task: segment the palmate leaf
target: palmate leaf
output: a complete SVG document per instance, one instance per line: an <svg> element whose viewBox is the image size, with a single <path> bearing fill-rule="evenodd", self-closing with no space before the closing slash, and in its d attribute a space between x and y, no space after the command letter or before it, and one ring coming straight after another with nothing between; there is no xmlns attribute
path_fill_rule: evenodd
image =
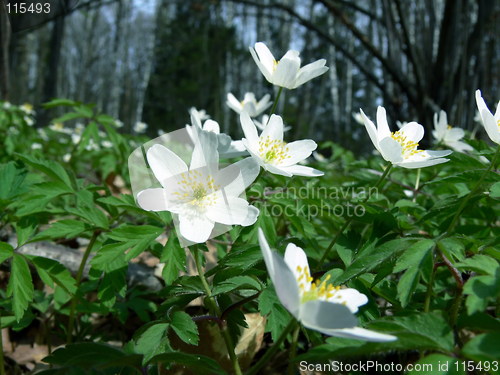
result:
<svg viewBox="0 0 500 375"><path fill-rule="evenodd" d="M10 162L0 166L0 206L4 201L8 202L18 195L23 192L22 185L25 179L27 173L26 169L22 166L20 162Z"/></svg>
<svg viewBox="0 0 500 375"><path fill-rule="evenodd" d="M179 337L183 341L188 344L197 345L199 341L199 335L196 323L192 320L191 316L184 312L180 311L177 311L173 313L171 320L171 327Z"/></svg>
<svg viewBox="0 0 500 375"><path fill-rule="evenodd" d="M30 302L33 300L34 292L33 282L32 279L28 264L23 256L19 254L14 254L12 259L11 272L7 289L7 295L8 297L12 296L12 308L17 321L19 321L28 307Z"/></svg>
<svg viewBox="0 0 500 375"><path fill-rule="evenodd" d="M28 255L26 256L35 267L40 277L44 282L44 283L54 289L54 284L56 284L63 288L67 292L73 294L76 292L76 282L69 271L63 265L56 261L51 259L38 256Z"/></svg>
<svg viewBox="0 0 500 375"><path fill-rule="evenodd" d="M165 246L163 247L160 259L160 262L165 263L162 272L162 276L166 284L166 285L170 285L178 276L180 271L185 271L186 267L186 254L184 249L180 245L174 233L171 233Z"/></svg>
<svg viewBox="0 0 500 375"><path fill-rule="evenodd" d="M9 244L4 242L0 242L0 264L1 264L5 261L10 258L14 255L14 251L13 247Z"/></svg>

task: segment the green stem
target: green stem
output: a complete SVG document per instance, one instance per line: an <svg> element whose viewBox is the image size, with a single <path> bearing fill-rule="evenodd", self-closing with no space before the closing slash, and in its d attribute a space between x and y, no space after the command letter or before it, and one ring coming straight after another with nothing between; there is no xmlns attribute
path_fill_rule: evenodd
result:
<svg viewBox="0 0 500 375"><path fill-rule="evenodd" d="M76 290L80 286L83 276L83 274L86 264L99 233L98 231L94 231L89 243L82 258L76 277ZM71 302L69 318L67 332L67 339L66 341L69 345L72 341L72 336L74 328L75 316L76 307L77 303L77 290L72 298Z"/></svg>
<svg viewBox="0 0 500 375"><path fill-rule="evenodd" d="M207 297L207 303L209 306L209 310L211 314L216 315L219 319L221 316L221 312L211 293L211 289L205 277L204 271L200 261L200 255L197 246L194 246L192 251L199 277L205 290ZM243 375L235 352L235 347L231 337L224 321L223 323L223 327L220 327L221 333L225 342L228 353L236 375Z"/></svg>
<svg viewBox="0 0 500 375"><path fill-rule="evenodd" d="M344 224L336 234L324 252L318 263L316 269L320 269L324 262L328 254L342 234L347 228L353 220L353 217L350 217ZM392 167L392 163L389 163L386 167L384 171L375 185L374 188L377 189L383 181L388 175ZM360 203L363 204L371 197L368 193L366 196Z"/></svg>
<svg viewBox="0 0 500 375"><path fill-rule="evenodd" d="M293 330L297 323L293 317L289 324L285 328L278 339L273 343L272 347L268 350L266 352L253 367L249 369L246 373L246 375L255 375L263 373L260 371L265 365L279 350L282 343L291 331Z"/></svg>
<svg viewBox="0 0 500 375"><path fill-rule="evenodd" d="M268 123L270 118L275 112L276 108L279 101L280 96L283 90L283 87L280 87L277 95L274 101L273 105L269 114L269 116Z"/></svg>
<svg viewBox="0 0 500 375"><path fill-rule="evenodd" d="M297 325L297 326L293 332L292 336L292 340L290 348L289 362L288 369L288 375L294 375L294 367L293 362L296 355L297 348L298 342L298 337L300 329L300 326Z"/></svg>
<svg viewBox="0 0 500 375"><path fill-rule="evenodd" d="M1 321L1 309L0 311L0 375L5 375L4 357L3 350L4 352L3 345L3 339Z"/></svg>
<svg viewBox="0 0 500 375"><path fill-rule="evenodd" d="M492 169L496 163L496 161L500 153L500 144L497 148L495 153L488 168L482 175L476 184L466 197L462 201L454 216L445 232L445 233L449 233L453 229L457 222L461 214L467 203L480 187L483 181L486 176Z"/></svg>

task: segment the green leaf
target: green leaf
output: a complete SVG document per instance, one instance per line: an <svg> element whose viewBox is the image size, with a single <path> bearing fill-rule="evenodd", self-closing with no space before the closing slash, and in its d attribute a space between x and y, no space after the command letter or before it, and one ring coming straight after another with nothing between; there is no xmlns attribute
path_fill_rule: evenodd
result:
<svg viewBox="0 0 500 375"><path fill-rule="evenodd" d="M490 301L494 300L500 296L500 269L497 269L496 275L484 275L472 277L465 283L463 291L468 296L465 304L469 315L478 312L484 311L487 307Z"/></svg>
<svg viewBox="0 0 500 375"><path fill-rule="evenodd" d="M34 293L34 289L31 275L29 267L24 257L19 254L14 254L13 257L9 282L7 288L7 296L13 296L12 305L13 311L17 321L21 319L29 304L33 299Z"/></svg>
<svg viewBox="0 0 500 375"><path fill-rule="evenodd" d="M277 340L287 324L290 322L290 315L281 304L273 288L268 287L259 295L259 310L262 315L267 315L266 331L270 331L272 336L273 340Z"/></svg>
<svg viewBox="0 0 500 375"><path fill-rule="evenodd" d="M262 285L254 278L249 276L236 276L227 279L219 283L213 287L212 291L212 295L217 296L215 295L224 294L233 291L237 289L247 289L254 290L258 291L262 289Z"/></svg>
<svg viewBox="0 0 500 375"><path fill-rule="evenodd" d="M74 106L78 104L78 102L72 100L66 99L54 99L50 101L43 104L43 107L46 108L51 108L59 106Z"/></svg>
<svg viewBox="0 0 500 375"><path fill-rule="evenodd" d="M402 307L406 307L408 304L412 295L415 290L420 279L421 273L425 267L425 263L428 263L432 268L432 262L430 258L432 249L434 246L434 241L425 239L415 243L406 250L397 261L395 266L393 272L399 272L403 270L406 270L399 280L397 287L398 297Z"/></svg>
<svg viewBox="0 0 500 375"><path fill-rule="evenodd" d="M38 225L38 221L36 216L23 216L18 222L14 223L14 226L17 238L17 246L19 247L25 244L28 240L34 233L36 230Z"/></svg>
<svg viewBox="0 0 500 375"><path fill-rule="evenodd" d="M427 255L434 245L434 241L428 239L424 239L419 241L415 243L406 250L404 252L399 258L396 263L394 267L393 272L400 272L411 267L419 266L426 255Z"/></svg>
<svg viewBox="0 0 500 375"><path fill-rule="evenodd" d="M419 313L414 315L400 317L396 316L370 324L369 328L378 331L387 332L397 336L398 340L392 343L384 343L392 348L396 348L436 350L452 353L454 349L454 341L453 332L446 320L441 314L435 313Z"/></svg>
<svg viewBox="0 0 500 375"><path fill-rule="evenodd" d="M115 304L117 296L125 297L126 292L127 288L126 275L127 271L127 267L125 267L109 272L105 272L99 285L98 294L99 299L106 307L110 308Z"/></svg>
<svg viewBox="0 0 500 375"><path fill-rule="evenodd" d="M27 172L25 168L18 162L11 162L0 166L0 205L4 201L8 201L19 195L22 191L21 187L25 179Z"/></svg>
<svg viewBox="0 0 500 375"><path fill-rule="evenodd" d="M497 182L493 184L490 189L490 197L497 199L500 199L500 182Z"/></svg>
<svg viewBox="0 0 500 375"><path fill-rule="evenodd" d="M76 291L76 283L68 269L66 269L63 265L56 261L51 259L38 256L29 255L25 256L32 262L41 278L44 282L52 288L54 288L54 283L62 287L67 293L74 294Z"/></svg>
<svg viewBox="0 0 500 375"><path fill-rule="evenodd" d="M10 258L14 255L14 251L13 247L9 244L4 242L0 242L0 264L1 264L5 261Z"/></svg>
<svg viewBox="0 0 500 375"><path fill-rule="evenodd" d="M380 246L376 246L369 249L356 258L352 264L347 268L343 274L331 282L337 284L342 284L352 278L364 273L369 272L393 256L397 254L409 246L409 244L415 239L398 239L389 241Z"/></svg>
<svg viewBox="0 0 500 375"><path fill-rule="evenodd" d="M184 312L180 311L175 311L172 316L171 326L181 340L188 344L197 345L199 340L199 336L197 327L196 323L192 320L191 316Z"/></svg>
<svg viewBox="0 0 500 375"><path fill-rule="evenodd" d="M464 260L460 263L455 264L456 268L460 270L468 270L473 271L479 274L494 275L497 271L500 266L498 261L486 255L477 254L472 257Z"/></svg>
<svg viewBox="0 0 500 375"><path fill-rule="evenodd" d="M143 364L145 364L151 360L154 356L160 354L169 350L170 346L168 339L166 335L169 324L167 323L162 323L152 322L140 335L140 336L135 342L135 352L144 355Z"/></svg>
<svg viewBox="0 0 500 375"><path fill-rule="evenodd" d="M64 219L66 220L61 220L54 223L49 228L38 234L30 241L34 242L49 239L56 239L63 238L70 239L75 238L82 234L91 228L85 223L81 221L70 219Z"/></svg>
<svg viewBox="0 0 500 375"><path fill-rule="evenodd" d="M41 160L31 155L17 154L19 158L32 167L42 172L54 180L62 182L69 189L73 191L76 189L76 181L73 175L70 176L66 170L58 163L52 161L46 160Z"/></svg>
<svg viewBox="0 0 500 375"><path fill-rule="evenodd" d="M107 244L100 248L92 259L91 264L95 269L100 270L106 272L111 272L126 267L127 263L125 259L125 252L129 246L127 243L113 243L111 244Z"/></svg>
<svg viewBox="0 0 500 375"><path fill-rule="evenodd" d="M162 271L162 276L164 280L166 285L170 285L173 281L177 279L180 271L186 271L186 254L184 248L181 247L175 235L172 232L165 246L163 247L160 259L160 262L165 264Z"/></svg>
<svg viewBox="0 0 500 375"><path fill-rule="evenodd" d="M500 357L500 333L496 332L492 332L479 335L471 339L470 341L466 343L462 350L462 354L468 358L477 361L498 361Z"/></svg>
<svg viewBox="0 0 500 375"><path fill-rule="evenodd" d="M202 375L227 375L227 374L216 361L208 357L200 355L196 355L180 352L171 352L162 354L156 356L151 359L151 363L163 362L166 363L175 363L189 368L197 374Z"/></svg>
<svg viewBox="0 0 500 375"><path fill-rule="evenodd" d="M44 362L69 370L73 368L82 368L88 370L84 374L94 374L97 369L103 369L112 367L117 368L113 373L122 373L119 368L129 367L133 367L137 368L141 364L140 360L140 356L132 354L132 355L124 353L123 351L102 343L75 343L56 350L50 355L43 359Z"/></svg>
<svg viewBox="0 0 500 375"><path fill-rule="evenodd" d="M159 228L154 226L146 225L139 226L135 225L123 225L110 232L108 236L112 239L126 243L130 249L126 255L124 260L128 261L137 256L147 248L154 243L155 239L163 232L163 228Z"/></svg>
<svg viewBox="0 0 500 375"><path fill-rule="evenodd" d="M61 123L78 118L80 118L83 116L79 113L74 112L64 113L63 115L52 120L53 123Z"/></svg>

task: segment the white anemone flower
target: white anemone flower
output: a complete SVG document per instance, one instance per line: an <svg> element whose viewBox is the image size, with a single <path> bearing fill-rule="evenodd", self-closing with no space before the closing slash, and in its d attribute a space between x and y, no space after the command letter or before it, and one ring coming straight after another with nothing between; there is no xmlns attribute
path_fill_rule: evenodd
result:
<svg viewBox="0 0 500 375"><path fill-rule="evenodd" d="M192 106L189 110L189 112L192 116L193 114L196 115L202 121L210 119L210 115L207 114L206 110L203 109L199 110L197 108L193 107Z"/></svg>
<svg viewBox="0 0 500 375"><path fill-rule="evenodd" d="M239 114L243 111L246 111L252 118L260 115L273 104L270 101L270 95L266 94L260 101L257 101L255 95L251 92L247 92L244 96L244 100L240 101L231 93L227 93L227 98L226 105L234 111Z"/></svg>
<svg viewBox="0 0 500 375"><path fill-rule="evenodd" d="M217 139L214 134L196 130L197 141L194 147L189 168L181 158L165 146L158 144L151 147L146 154L148 162L155 177L163 188L151 188L140 191L137 196L137 201L140 207L149 211L169 211L176 215L179 223L178 229L181 237L193 243L201 243L207 241L211 236L216 224L229 225L253 225L258 217L259 211L240 196L244 191L257 177L259 169L257 164L250 158L245 159L218 171L219 156L217 150Z"/></svg>
<svg viewBox="0 0 500 375"><path fill-rule="evenodd" d="M470 145L464 142L460 141L465 135L464 130L460 128L454 128L448 124L447 115L445 111L442 110L438 113L434 114L434 129L432 133L434 138L438 143L442 143L459 152L472 151L473 149Z"/></svg>
<svg viewBox="0 0 500 375"><path fill-rule="evenodd" d="M134 132L138 134L144 133L147 129L148 125L146 123L142 122L136 122L136 123L133 128Z"/></svg>
<svg viewBox="0 0 500 375"><path fill-rule="evenodd" d="M20 106L20 109L24 112L29 115L33 115L34 113L34 108L32 104L28 103L24 103L24 104Z"/></svg>
<svg viewBox="0 0 500 375"><path fill-rule="evenodd" d="M449 155L452 151L448 150L439 151L423 150L418 150L418 142L423 138L424 132L423 126L415 122L410 122L405 125L399 130L395 132L390 131L387 121L385 108L379 106L377 112L377 126L360 110L364 123L373 144L385 160L390 162L394 165L406 168L420 168L434 165L446 162L449 160L442 157Z"/></svg>
<svg viewBox="0 0 500 375"><path fill-rule="evenodd" d="M257 128L261 131L263 131L267 125L269 121L269 116L266 114L264 114L261 119L261 121L259 121L255 119L253 119L253 121ZM291 128L291 126L285 126L283 130L285 132L289 131Z"/></svg>
<svg viewBox="0 0 500 375"><path fill-rule="evenodd" d="M384 342L397 340L394 336L375 332L357 326L357 320L354 315L359 307L369 302L366 296L355 289L335 287L327 283L329 274L323 281L313 282L305 252L299 247L291 243L287 246L284 258L271 250L261 229L259 227L259 243L268 272L280 302L304 327L318 331L327 335L378 342Z"/></svg>
<svg viewBox="0 0 500 375"><path fill-rule="evenodd" d="M277 62L265 43L259 42L255 44L254 48L250 47L249 50L255 62L267 81L274 85L290 89L294 89L308 81L324 73L329 69L325 65L326 59L320 59L301 68L301 62L298 51L290 50Z"/></svg>
<svg viewBox="0 0 500 375"><path fill-rule="evenodd" d="M202 130L208 132L215 133L217 138L217 144L219 155L225 158L229 158L246 155L248 154L241 140L237 141L233 141L229 135L220 132L220 126L216 121L209 119L203 122L203 120L200 116L200 111L198 111L193 107L189 110L191 117L191 121L192 125L186 125L187 132L193 141L195 140L196 136L195 129Z"/></svg>
<svg viewBox="0 0 500 375"><path fill-rule="evenodd" d="M288 143L283 141L284 124L281 117L273 114L265 128L259 137L256 126L246 111L240 114L240 121L245 136L242 140L244 145L250 154L257 162L261 166L269 172L289 177L295 175L312 177L315 176L321 176L325 173L312 168L296 164L309 157L313 151L317 148L317 144L312 140L301 140Z"/></svg>
<svg viewBox="0 0 500 375"><path fill-rule="evenodd" d="M488 135L493 142L500 144L500 100L497 104L495 114L491 113L482 97L480 90L477 90L475 95L476 99L477 106L479 111L482 123Z"/></svg>

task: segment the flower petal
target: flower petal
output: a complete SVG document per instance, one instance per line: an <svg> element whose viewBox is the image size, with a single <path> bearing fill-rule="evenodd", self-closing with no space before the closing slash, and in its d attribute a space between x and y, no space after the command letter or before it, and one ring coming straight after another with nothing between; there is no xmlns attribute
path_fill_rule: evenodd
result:
<svg viewBox="0 0 500 375"><path fill-rule="evenodd" d="M225 193L223 188L220 192L217 192L217 202L207 208L206 215L210 220L227 225L239 225L247 219L249 205L247 201L241 198L228 196Z"/></svg>
<svg viewBox="0 0 500 375"><path fill-rule="evenodd" d="M283 140L283 121L281 117L281 116L273 114L270 118L268 123L261 134L260 139L264 139L268 137L273 140Z"/></svg>
<svg viewBox="0 0 500 375"><path fill-rule="evenodd" d="M427 159L420 161L405 161L395 164L401 167L412 169L417 168L421 168L435 165L443 163L449 161L449 159L442 158L439 158L435 159Z"/></svg>
<svg viewBox="0 0 500 375"><path fill-rule="evenodd" d="M381 153L384 159L393 163L397 163L403 161L402 147L398 142L389 136L380 140L379 144Z"/></svg>
<svg viewBox="0 0 500 375"><path fill-rule="evenodd" d="M353 328L336 329L328 330L323 330L322 332L327 335L346 338L362 340L373 342L388 342L397 340L397 337L390 335L376 332L359 327L355 327Z"/></svg>
<svg viewBox="0 0 500 375"><path fill-rule="evenodd" d="M354 328L357 324L357 320L356 318L347 307L342 304L332 303L327 301L317 300L310 301L300 304L299 319L305 327L322 332L325 330L329 330L343 328Z"/></svg>
<svg viewBox="0 0 500 375"><path fill-rule="evenodd" d="M233 164L219 171L219 173L225 173L226 168L238 168L240 174L235 179L226 184L225 189L228 195L237 196L241 195L244 191L257 177L260 171L260 166L254 158L248 157Z"/></svg>
<svg viewBox="0 0 500 375"><path fill-rule="evenodd" d="M254 123L247 112L242 112L240 115L240 120L241 126L248 144L252 148L258 148L259 138L256 127Z"/></svg>
<svg viewBox="0 0 500 375"><path fill-rule="evenodd" d="M148 162L157 180L165 187L167 180L174 176L187 171L187 165L182 159L169 149L160 144L156 144L149 148L146 154Z"/></svg>
<svg viewBox="0 0 500 375"><path fill-rule="evenodd" d="M268 272L273 283L278 297L280 301L283 305L294 317L298 318L300 301L298 285L294 275L282 258L277 253L272 252L261 228L259 228L258 233L259 243Z"/></svg>
<svg viewBox="0 0 500 375"><path fill-rule="evenodd" d="M191 214L179 214L179 230L181 235L188 240L197 243L202 243L208 240L212 231L214 227L214 222L207 218L206 216L199 214L189 213Z"/></svg>
<svg viewBox="0 0 500 375"><path fill-rule="evenodd" d="M260 213L260 210L257 208L253 206L249 206L248 208L248 212L247 217L239 224L243 226L248 226L253 225L256 221Z"/></svg>
<svg viewBox="0 0 500 375"><path fill-rule="evenodd" d="M364 124L370 138L372 142L376 149L380 152L379 143L377 136L377 130L375 125L365 114L361 108L360 111L361 118Z"/></svg>
<svg viewBox="0 0 500 375"><path fill-rule="evenodd" d="M299 247L292 243L289 243L287 246L284 257L284 260L287 265L294 274L297 280L301 274L298 270L298 266L302 269L307 269L307 271L310 275L310 271L306 254L305 253L302 248ZM310 287L311 282L308 282ZM307 287L306 290L310 290Z"/></svg>
<svg viewBox="0 0 500 375"><path fill-rule="evenodd" d="M384 107L379 106L377 109L377 138L380 140L391 135L391 132L387 122L386 111Z"/></svg>
<svg viewBox="0 0 500 375"><path fill-rule="evenodd" d="M341 289L335 291L333 296L327 301L334 303L343 304L349 308L352 313L357 313L359 306L365 305L368 301L368 298L357 290L352 288L345 288Z"/></svg>
<svg viewBox="0 0 500 375"><path fill-rule="evenodd" d="M324 172L321 171L310 167L299 165L294 165L290 166L278 167L284 173L281 174L286 173L287 173L291 175L303 176L308 177L316 177L323 176Z"/></svg>
<svg viewBox="0 0 500 375"><path fill-rule="evenodd" d="M272 78L272 74L275 61L274 57L267 47L264 43L259 42L254 45L255 49L251 47L249 49L252 56L259 69L266 79L268 81L271 83Z"/></svg>
<svg viewBox="0 0 500 375"><path fill-rule="evenodd" d="M313 151L317 148L317 144L312 140L306 139L308 140L301 140L288 143L286 146L288 149L288 154L290 157L284 160L280 165L283 166L288 166L293 165L305 159L310 156Z"/></svg>
<svg viewBox="0 0 500 375"><path fill-rule="evenodd" d="M424 134L424 130L423 126L415 122L410 122L406 124L398 131L401 133L407 138L407 140L417 143L423 138Z"/></svg>
<svg viewBox="0 0 500 375"><path fill-rule="evenodd" d="M294 88L298 87L306 82L323 74L330 68L323 66L327 63L325 59L321 59L306 65L300 69L297 75L297 78L295 82Z"/></svg>
<svg viewBox="0 0 500 375"><path fill-rule="evenodd" d="M272 75L272 83L278 86L284 87L289 89L293 89L295 87L295 83L300 66L300 62L299 53L293 50L289 50L281 59L278 63Z"/></svg>
<svg viewBox="0 0 500 375"><path fill-rule="evenodd" d="M227 98L226 105L231 109L237 113L240 114L242 110L242 108L241 104L237 99L232 93L228 93L227 96Z"/></svg>
<svg viewBox="0 0 500 375"><path fill-rule="evenodd" d="M149 211L169 211L172 205L169 201L169 195L167 190L162 188L152 188L140 191L137 196L137 204L143 209Z"/></svg>

